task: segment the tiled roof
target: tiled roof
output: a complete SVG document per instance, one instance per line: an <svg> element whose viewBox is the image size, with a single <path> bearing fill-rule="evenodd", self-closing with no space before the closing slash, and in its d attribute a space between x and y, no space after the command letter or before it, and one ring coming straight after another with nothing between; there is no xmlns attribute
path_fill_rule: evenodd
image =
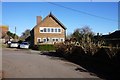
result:
<svg viewBox="0 0 120 80"><path fill-rule="evenodd" d="M108 35L103 35L104 38L120 38L120 30L118 30Z"/></svg>
<svg viewBox="0 0 120 80"><path fill-rule="evenodd" d="M60 25L65 29L67 29L55 16L50 12L51 13L47 16L50 16Z"/></svg>
<svg viewBox="0 0 120 80"><path fill-rule="evenodd" d="M64 29L66 30L67 28L55 17L50 11L50 14L43 19L40 23L35 26L32 30L36 27L37 27L37 25L41 24L46 18L50 16L51 17Z"/></svg>

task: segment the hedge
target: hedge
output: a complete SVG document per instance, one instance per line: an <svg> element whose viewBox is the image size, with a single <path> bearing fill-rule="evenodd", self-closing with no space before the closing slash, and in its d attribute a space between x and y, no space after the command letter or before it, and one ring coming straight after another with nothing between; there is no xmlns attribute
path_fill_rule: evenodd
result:
<svg viewBox="0 0 120 80"><path fill-rule="evenodd" d="M55 49L54 45L48 44L43 44L41 45L34 45L32 48L32 49L42 51L54 51Z"/></svg>

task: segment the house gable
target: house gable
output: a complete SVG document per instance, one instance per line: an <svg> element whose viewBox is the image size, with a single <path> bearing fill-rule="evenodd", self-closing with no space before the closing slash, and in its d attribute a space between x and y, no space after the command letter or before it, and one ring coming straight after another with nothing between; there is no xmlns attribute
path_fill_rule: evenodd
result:
<svg viewBox="0 0 120 80"><path fill-rule="evenodd" d="M65 31L67 28L54 16L51 12L49 15L44 18L41 22L34 27L34 28L39 27L62 27ZM51 23L52 23L52 24L51 25Z"/></svg>
<svg viewBox="0 0 120 80"><path fill-rule="evenodd" d="M66 35L66 28L55 16L51 13L47 16L36 25L32 30L32 34L34 34L33 37L34 35L33 39L34 37L34 44L36 44L40 41L43 41L44 42L48 40L52 42L52 41L56 40L57 41L64 41L66 36L65 33Z"/></svg>

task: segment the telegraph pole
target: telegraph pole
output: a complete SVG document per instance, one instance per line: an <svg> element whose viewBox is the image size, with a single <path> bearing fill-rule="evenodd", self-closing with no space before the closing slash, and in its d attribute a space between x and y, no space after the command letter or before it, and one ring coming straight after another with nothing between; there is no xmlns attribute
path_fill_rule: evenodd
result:
<svg viewBox="0 0 120 80"><path fill-rule="evenodd" d="M16 42L16 25L15 27L15 35L14 38Z"/></svg>

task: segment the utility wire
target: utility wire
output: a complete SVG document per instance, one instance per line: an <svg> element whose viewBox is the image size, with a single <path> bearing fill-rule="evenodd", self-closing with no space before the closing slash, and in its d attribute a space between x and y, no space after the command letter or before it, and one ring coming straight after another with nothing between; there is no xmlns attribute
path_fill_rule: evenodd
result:
<svg viewBox="0 0 120 80"><path fill-rule="evenodd" d="M100 16L92 14L82 11L81 11L71 8L61 5L51 2L47 2L47 3L60 7L74 11L80 13L84 14L98 18L111 21L118 22L117 20L112 19Z"/></svg>

